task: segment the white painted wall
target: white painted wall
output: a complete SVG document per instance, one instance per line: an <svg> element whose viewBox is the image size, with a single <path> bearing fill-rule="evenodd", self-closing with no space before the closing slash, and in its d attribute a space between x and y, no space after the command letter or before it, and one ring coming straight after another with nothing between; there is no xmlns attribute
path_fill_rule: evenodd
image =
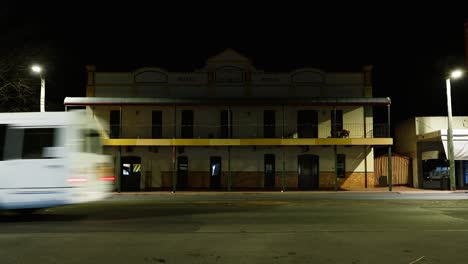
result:
<svg viewBox="0 0 468 264"><path fill-rule="evenodd" d="M95 75L95 81L96 85L105 84L113 84L122 85L126 84L129 85L133 83L133 74L128 72L96 72Z"/></svg>
<svg viewBox="0 0 468 264"><path fill-rule="evenodd" d="M334 157L334 149L330 146L317 146L311 147L305 153L301 147L231 147L231 170L243 172L262 172L264 169L264 154L275 154L276 171L282 171L283 153L284 151L285 171L297 171L298 156L304 154L311 154L319 156L319 169L323 172L329 172L334 171L335 162ZM140 147L133 147L131 152L128 152L126 147L122 147L121 156L137 156L142 157L142 172L156 168L161 171L172 171L173 167L172 162L172 147L158 147L157 153L152 152L145 145ZM229 156L227 147L184 147L184 152L180 154L177 150L176 156L187 156L189 160L189 170L194 171L209 171L210 156L221 156L223 167L223 171L228 171L228 158ZM367 158L367 172L374 172L373 159L374 158L372 149L367 149L367 156L364 146L357 146L349 147L339 146L336 153L346 155L346 172L364 172L366 168L365 165L365 158ZM117 156L117 147L106 147L106 153L112 155Z"/></svg>
<svg viewBox="0 0 468 264"><path fill-rule="evenodd" d="M281 138L283 131L283 120L284 122L284 136L297 132L297 112L301 110L313 110L317 111L318 117L318 126L319 138L328 138L331 134L331 107L284 106L284 120L283 117L283 108L279 106L234 106L230 108L233 113L233 138L259 138L263 137L263 116L265 110L274 110L276 122L276 137ZM174 128L174 107L162 106L122 106L122 136L126 138L151 138L152 115L152 111L162 111L163 119L163 138L173 138ZM209 138L211 134L215 138L220 137L220 119L221 111L227 109L227 106L178 106L176 110L177 114L177 120L176 137L181 137L181 119L183 110L192 110L194 113L194 138ZM356 138L363 137L364 129L364 107L337 107L343 111L343 121L344 129L349 130L351 138ZM109 125L110 111L121 109L117 106L95 106L93 112L102 122L102 127L109 133ZM368 135L372 136L372 117L367 117L367 131Z"/></svg>
<svg viewBox="0 0 468 264"><path fill-rule="evenodd" d="M216 72L217 80L208 81L209 71L203 71L186 73L168 72L158 68L147 68L139 69L134 72L95 72L95 97L161 97L178 98L215 96L224 97L239 97L246 96L246 90L251 96L260 97L288 97L295 96L318 97L344 97L348 96L357 97L363 96L364 83L362 73L326 73L316 69L301 69L284 73L269 73L253 71L249 73L250 79L245 81L244 71L233 73L231 68L238 70L237 66L231 63L220 67ZM236 74L232 84L223 79L224 74Z"/></svg>
<svg viewBox="0 0 468 264"><path fill-rule="evenodd" d="M448 129L448 124L447 117L441 116L433 117L416 117L415 119L416 131L416 135L423 135L423 134L440 130ZM468 116L454 116L452 119L452 129L468 129Z"/></svg>

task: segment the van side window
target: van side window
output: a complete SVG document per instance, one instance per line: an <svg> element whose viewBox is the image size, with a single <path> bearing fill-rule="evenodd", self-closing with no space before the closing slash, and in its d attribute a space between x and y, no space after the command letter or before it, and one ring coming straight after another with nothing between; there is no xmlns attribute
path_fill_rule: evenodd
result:
<svg viewBox="0 0 468 264"><path fill-rule="evenodd" d="M100 154L102 154L102 148L100 139L100 135L97 130L87 129L83 129L82 132L83 141L82 152Z"/></svg>
<svg viewBox="0 0 468 264"><path fill-rule="evenodd" d="M6 128L7 126L3 124L0 124L0 160L3 160L4 156L3 158L5 144L6 130Z"/></svg>
<svg viewBox="0 0 468 264"><path fill-rule="evenodd" d="M54 142L55 134L56 130L53 128L25 128L24 131L23 145L21 158L26 159L39 159L43 158L43 154L44 148L49 147L54 147Z"/></svg>

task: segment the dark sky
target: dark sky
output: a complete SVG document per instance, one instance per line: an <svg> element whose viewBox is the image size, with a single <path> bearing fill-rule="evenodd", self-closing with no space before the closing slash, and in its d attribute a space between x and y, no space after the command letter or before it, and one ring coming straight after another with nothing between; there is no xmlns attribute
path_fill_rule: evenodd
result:
<svg viewBox="0 0 468 264"><path fill-rule="evenodd" d="M170 71L191 71L204 66L205 60L227 48L231 48L250 58L256 68L268 71L290 71L303 67L314 67L329 71L360 71L363 65L374 64L374 96L392 97L392 118L394 122L413 116L424 115L446 115L446 104L444 76L447 66L463 63L465 59L463 23L468 19L467 8L457 7L443 8L436 6L430 11L431 6L419 7L372 5L336 5L322 6L316 5L292 6L271 4L256 7L253 2L228 2L196 5L187 3L170 6L159 3L148 4L128 2L101 4L87 2L55 4L11 2L0 10L0 29L6 33L1 39L3 48L46 46L50 55L43 63L47 66L47 99L56 103L51 109L62 110L63 98L67 96L84 96L85 78L85 64L95 64L99 71L129 71L146 66L160 67ZM468 107L465 102L468 97L468 80L453 82L453 115L468 115Z"/></svg>

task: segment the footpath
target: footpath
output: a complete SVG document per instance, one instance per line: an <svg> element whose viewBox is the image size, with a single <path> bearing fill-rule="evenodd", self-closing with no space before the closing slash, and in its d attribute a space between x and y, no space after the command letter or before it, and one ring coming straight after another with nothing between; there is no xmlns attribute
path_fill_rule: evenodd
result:
<svg viewBox="0 0 468 264"><path fill-rule="evenodd" d="M171 190L161 191L150 191L128 192L113 192L112 194L117 196L138 195L175 195L173 194L182 195L224 195L261 194L276 194L274 193L283 194L320 194L333 193L350 194L354 193L359 194L371 193L378 194L376 193L389 194L393 193L410 194L440 194L463 193L468 193L468 190L457 190L453 191L447 190L433 190L413 188L404 186L394 186L390 192L388 187L357 188L347 189L339 189L337 192L332 189L324 190L286 190L284 193L280 190L233 190L229 191L225 190L212 191L208 190L176 190L175 194Z"/></svg>

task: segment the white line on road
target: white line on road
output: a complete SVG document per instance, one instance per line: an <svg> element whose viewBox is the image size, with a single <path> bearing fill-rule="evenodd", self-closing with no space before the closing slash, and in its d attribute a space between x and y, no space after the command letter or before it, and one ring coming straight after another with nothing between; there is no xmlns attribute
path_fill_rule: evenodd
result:
<svg viewBox="0 0 468 264"><path fill-rule="evenodd" d="M423 259L425 257L423 256L418 259L409 263L409 264L413 264Z"/></svg>

